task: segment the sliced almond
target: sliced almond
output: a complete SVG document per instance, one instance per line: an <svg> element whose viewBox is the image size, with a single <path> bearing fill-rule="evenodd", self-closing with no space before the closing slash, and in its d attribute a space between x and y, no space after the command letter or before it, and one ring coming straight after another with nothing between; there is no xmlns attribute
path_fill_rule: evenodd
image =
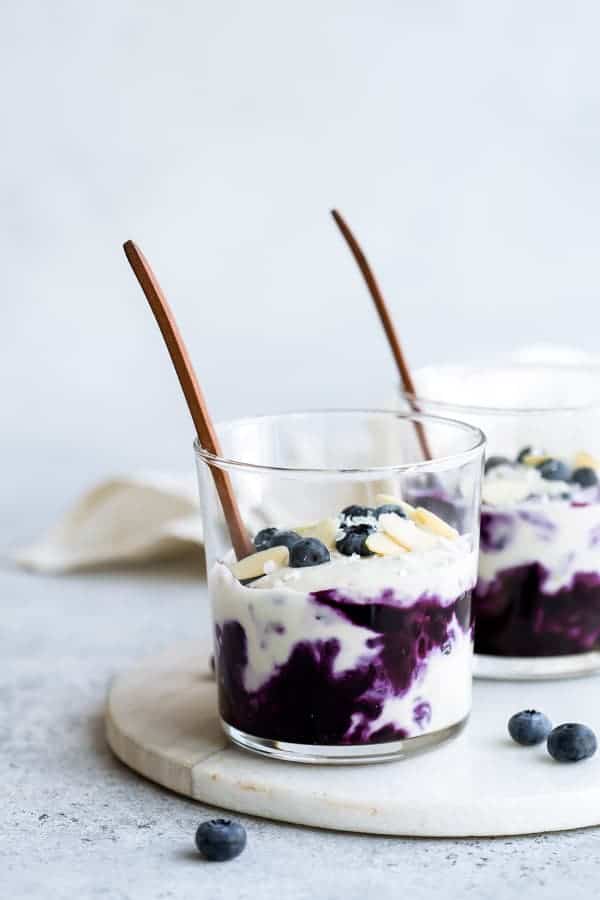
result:
<svg viewBox="0 0 600 900"><path fill-rule="evenodd" d="M415 511L415 522L425 528L432 533L451 540L456 540L459 536L458 531L449 525L441 518L432 512L422 507L418 507Z"/></svg>
<svg viewBox="0 0 600 900"><path fill-rule="evenodd" d="M418 528L413 522L401 517L394 513L384 514L379 517L379 523L385 534L406 550L423 550L428 549L435 545L435 538L430 534L425 531Z"/></svg>
<svg viewBox="0 0 600 900"><path fill-rule="evenodd" d="M318 539L330 549L335 546L336 536L339 526L337 518L328 518L312 524L292 529L297 533L303 537L310 537Z"/></svg>
<svg viewBox="0 0 600 900"><path fill-rule="evenodd" d="M546 455L531 454L527 455L521 460L523 464L534 467L536 467L545 461L552 458Z"/></svg>
<svg viewBox="0 0 600 900"><path fill-rule="evenodd" d="M365 543L368 549L373 553L379 556L399 556L406 552L406 548L402 547L395 541L382 532L374 532L368 536Z"/></svg>
<svg viewBox="0 0 600 900"><path fill-rule="evenodd" d="M413 518L415 512L415 508L401 499L395 496L386 494L377 494L375 499L377 506L392 504L394 504L400 507L404 511L408 518Z"/></svg>
<svg viewBox="0 0 600 900"><path fill-rule="evenodd" d="M587 452L581 451L575 457L574 464L574 468L581 468L588 467L594 469L600 468L600 462L594 457Z"/></svg>
<svg viewBox="0 0 600 900"><path fill-rule="evenodd" d="M231 570L235 577L242 581L257 578L277 569L286 566L289 561L289 551L287 547L283 546L276 546L258 552L247 557L237 562L232 566Z"/></svg>

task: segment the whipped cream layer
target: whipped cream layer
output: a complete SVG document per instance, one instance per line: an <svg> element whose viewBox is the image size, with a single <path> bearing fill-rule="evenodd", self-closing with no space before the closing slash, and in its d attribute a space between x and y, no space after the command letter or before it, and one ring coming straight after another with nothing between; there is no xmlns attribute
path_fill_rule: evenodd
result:
<svg viewBox="0 0 600 900"><path fill-rule="evenodd" d="M471 661L470 592L476 579L476 556L466 537L452 542L440 538L432 549L390 557L346 557L332 550L330 563L304 568L281 568L244 587L223 563L216 563L209 577L215 624L221 710L226 721L243 730L276 739L347 744L398 739L436 731L463 720L469 713L471 698ZM297 707L288 714L288 701Z"/></svg>

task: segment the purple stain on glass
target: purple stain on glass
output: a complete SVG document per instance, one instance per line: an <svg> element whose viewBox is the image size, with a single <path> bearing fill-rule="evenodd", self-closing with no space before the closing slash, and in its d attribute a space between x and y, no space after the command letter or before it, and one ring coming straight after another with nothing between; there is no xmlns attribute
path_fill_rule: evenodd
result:
<svg viewBox="0 0 600 900"><path fill-rule="evenodd" d="M540 540L547 541L553 540L556 532L556 524L542 513L536 510L519 510L517 513L520 519L530 525Z"/></svg>
<svg viewBox="0 0 600 900"><path fill-rule="evenodd" d="M413 718L415 723L422 729L426 727L431 722L432 712L430 702L423 700L419 700L415 705L413 709Z"/></svg>
<svg viewBox="0 0 600 900"><path fill-rule="evenodd" d="M515 520L513 515L507 513L493 512L486 511L481 513L481 524L480 528L481 550L487 552L500 552L504 550L512 540L515 529Z"/></svg>

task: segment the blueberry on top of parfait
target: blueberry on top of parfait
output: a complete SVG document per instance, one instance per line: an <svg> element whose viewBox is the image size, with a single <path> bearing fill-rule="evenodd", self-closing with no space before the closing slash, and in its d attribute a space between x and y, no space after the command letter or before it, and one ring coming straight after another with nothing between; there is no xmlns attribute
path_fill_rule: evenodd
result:
<svg viewBox="0 0 600 900"><path fill-rule="evenodd" d="M520 463L524 463L525 459L529 456L534 454L534 449L530 444L521 449L517 455L516 462Z"/></svg>
<svg viewBox="0 0 600 900"><path fill-rule="evenodd" d="M505 465L509 466L512 465L512 461L506 457L502 456L490 456L486 461L484 470L486 474L495 468Z"/></svg>
<svg viewBox="0 0 600 900"><path fill-rule="evenodd" d="M272 537L269 547L284 546L291 550L291 549L297 542L301 540L301 536L292 530L276 530L275 534Z"/></svg>
<svg viewBox="0 0 600 900"><path fill-rule="evenodd" d="M598 477L596 472L593 468L585 466L586 467L580 467L574 470L571 475L571 482L585 488L594 486L598 484Z"/></svg>
<svg viewBox="0 0 600 900"><path fill-rule="evenodd" d="M372 508L353 504L348 506L341 511L341 515L343 519L367 518L375 516L375 510Z"/></svg>
<svg viewBox="0 0 600 900"><path fill-rule="evenodd" d="M539 463L536 467L543 479L550 481L563 481L568 482L571 476L571 472L568 466L563 461L551 458Z"/></svg>
<svg viewBox="0 0 600 900"><path fill-rule="evenodd" d="M298 568L303 567L319 565L329 561L330 555L328 548L319 540L315 538L305 538L294 543L290 550L289 563L290 567Z"/></svg>
<svg viewBox="0 0 600 900"><path fill-rule="evenodd" d="M406 514L404 510L401 506L392 503L388 503L378 507L374 510L374 514L377 519L384 514L395 514L403 518L407 518Z"/></svg>
<svg viewBox="0 0 600 900"><path fill-rule="evenodd" d="M342 555L349 556L356 554L363 557L373 556L373 552L366 545L367 538L374 531L374 527L364 524L349 527L342 537L336 541L336 548Z"/></svg>
<svg viewBox="0 0 600 900"><path fill-rule="evenodd" d="M276 527L268 527L259 531L255 536L253 540L254 546L257 551L261 551L269 548L273 546L272 541L278 530Z"/></svg>

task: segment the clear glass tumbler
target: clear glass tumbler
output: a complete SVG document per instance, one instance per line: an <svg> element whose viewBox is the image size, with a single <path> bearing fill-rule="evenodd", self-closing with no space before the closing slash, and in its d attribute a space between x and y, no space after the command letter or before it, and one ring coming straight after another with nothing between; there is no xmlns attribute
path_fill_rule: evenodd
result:
<svg viewBox="0 0 600 900"><path fill-rule="evenodd" d="M215 657L220 716L224 730L235 744L263 755L304 762L340 764L383 761L438 744L457 733L466 722L471 706L472 652L471 591L476 581L480 491L484 438L478 428L434 417L375 411L323 411L233 421L218 427L222 458L195 446L205 533L208 580L214 624ZM257 552L237 563L210 472L216 468L228 473ZM407 502L427 484L452 501L451 522L443 505L434 514ZM423 461L419 434L425 432L432 458Z"/></svg>
<svg viewBox="0 0 600 900"><path fill-rule="evenodd" d="M600 433L600 369L593 367L512 365L493 367L446 366L425 368L416 373L417 396L403 402L426 412L452 416L480 427L486 433L488 454L482 492L481 535L478 582L473 597L475 624L475 674L484 677L512 679L566 677L600 669L600 491L599 487Z"/></svg>

